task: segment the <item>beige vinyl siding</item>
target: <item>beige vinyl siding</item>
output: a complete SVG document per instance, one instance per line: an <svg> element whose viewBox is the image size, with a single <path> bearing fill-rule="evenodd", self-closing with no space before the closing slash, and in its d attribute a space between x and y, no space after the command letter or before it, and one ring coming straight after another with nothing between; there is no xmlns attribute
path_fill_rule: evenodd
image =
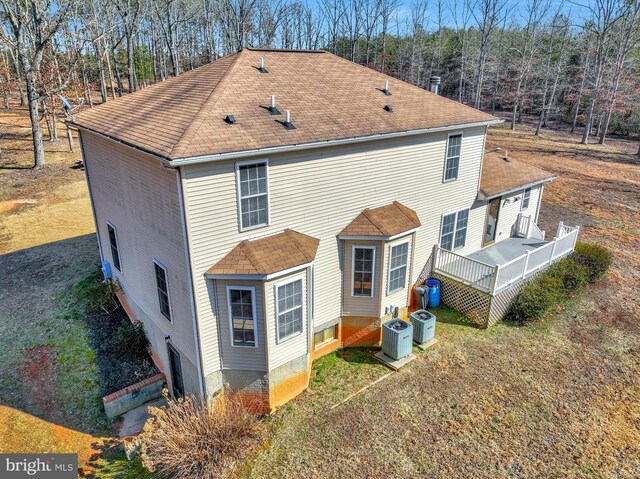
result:
<svg viewBox="0 0 640 479"><path fill-rule="evenodd" d="M532 187L529 205L527 209L521 211L522 201L524 190L519 190L506 195L501 198L501 206L499 215L495 241L498 242L512 236L515 231L515 225L519 213L526 215L530 215L535 222L540 192L540 186ZM509 203L505 204L506 199Z"/></svg>
<svg viewBox="0 0 640 479"><path fill-rule="evenodd" d="M82 145L102 249L105 259L112 261L107 228L107 220L117 229L118 246L122 272L112 267L113 276L131 302L144 313L140 318L148 332L154 348L167 365L166 343L153 339L171 336L171 342L184 358L192 364L197 364L189 287L189 278L183 233L176 171L165 168L148 156L93 134L81 132ZM155 278L154 257L167 268L167 274L172 321L167 320L160 311Z"/></svg>
<svg viewBox="0 0 640 479"><path fill-rule="evenodd" d="M265 329L265 319L264 296L261 281L215 280L208 280L215 285L215 291L217 295L219 317L218 321L221 357L221 365L223 369L234 369L252 371L267 371L265 347L266 342ZM227 299L227 287L252 287L255 291L256 330L257 347L233 346L231 338L231 325L229 317L229 307Z"/></svg>
<svg viewBox="0 0 640 479"><path fill-rule="evenodd" d="M308 270L303 270L266 282L265 287L266 304L265 309L265 319L266 323L269 359L269 371L273 370L278 367L305 354L309 351L309 340L311 328L309 322ZM287 283L298 280L302 279L303 305L303 332L294 336L277 343L276 293L276 288Z"/></svg>
<svg viewBox="0 0 640 479"><path fill-rule="evenodd" d="M463 131L459 178L446 184L442 182L447 132L269 156L270 210L270 226L239 233L234 161L184 167L184 189L187 201L193 270L196 283L197 309L200 322L205 375L218 369L216 320L203 273L244 239L267 236L289 228L320 239L315 265L315 308L314 327L333 320L341 316L342 265L336 235L365 208L385 205L397 200L416 211L423 225L417 233L411 284L416 280L439 238L442 213L471 207L467 240L463 253L471 252L480 248L483 235L486 205L474 205L478 186L485 131L484 126Z"/></svg>
<svg viewBox="0 0 640 479"><path fill-rule="evenodd" d="M343 316L352 316L378 317L381 295L385 293L381 288L382 283L381 279L384 251L384 243L380 241L348 240L344 240L344 274L343 297ZM353 246L376 247L375 251L373 293L373 297L359 296L353 296Z"/></svg>
<svg viewBox="0 0 640 479"><path fill-rule="evenodd" d="M379 314L380 317L385 314L385 308L390 306L401 308L408 305L408 293L409 289L413 283L410 278L411 272L411 261L413 250L413 235L408 235L387 243L384 249L384 261L382 271L382 297ZM389 272L391 248L394 246L403 244L408 242L408 260L405 287L396 291L390 293L388 284L389 280Z"/></svg>
<svg viewBox="0 0 640 479"><path fill-rule="evenodd" d="M534 222L537 217L538 211L539 199L541 194L542 186L538 185L531 188L530 199L528 208L520 211L524 215L532 216L531 217ZM524 196L524 191L522 191L521 196Z"/></svg>

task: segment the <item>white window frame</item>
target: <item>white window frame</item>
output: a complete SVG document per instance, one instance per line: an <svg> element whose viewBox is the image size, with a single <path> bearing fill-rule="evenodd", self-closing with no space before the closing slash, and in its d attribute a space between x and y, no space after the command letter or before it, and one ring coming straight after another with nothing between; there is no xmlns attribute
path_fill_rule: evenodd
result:
<svg viewBox="0 0 640 479"><path fill-rule="evenodd" d="M236 183L237 201L238 223L239 231L242 232L269 226L271 222L270 205L270 196L269 161L266 157L262 159L245 161L235 163L235 173ZM266 194L267 198L267 223L246 227L244 227L242 221L242 202L240 176L240 168L244 166L258 165L265 164L266 170L266 182L267 190Z"/></svg>
<svg viewBox="0 0 640 479"><path fill-rule="evenodd" d="M116 228L114 224L107 220L107 234L109 242L109 248L113 265L121 274L122 272L122 256L120 250L120 246L117 228ZM116 266L113 256L113 249L111 243L111 239L109 233L109 226L113 229L115 237L116 243L116 249L118 253L118 257L119 267Z"/></svg>
<svg viewBox="0 0 640 479"><path fill-rule="evenodd" d="M520 208L521 211L527 210L529 208L530 204L531 195L532 189L531 187L523 189L522 198ZM527 202L527 206L524 206L525 202L525 198ZM527 195L528 192L528 197Z"/></svg>
<svg viewBox="0 0 640 479"><path fill-rule="evenodd" d="M352 245L351 264L351 283L350 288L352 297L362 297L360 298L375 297L375 276L376 270L375 266L376 260L376 247L371 245L356 245ZM354 288L355 276L355 249L369 249L373 251L372 266L372 283L371 292L369 295L365 295L355 294Z"/></svg>
<svg viewBox="0 0 640 479"><path fill-rule="evenodd" d="M438 246L442 247L441 241L442 239L442 233L444 222L444 217L450 215L455 214L454 224L452 245L452 249L446 251L455 251L464 248L466 245L466 239L468 236L468 232L470 216L470 208L461 208L463 209L452 211L446 212L441 215L440 228L438 240ZM467 211L467 223L465 235L465 240L463 245L456 247L455 242L456 234L458 230L457 226L458 220L458 214L463 211Z"/></svg>
<svg viewBox="0 0 640 479"><path fill-rule="evenodd" d="M459 176L462 157L462 150L464 135L463 130L458 132L453 132L448 134L446 143L445 148L445 154L443 171L442 178L442 182L445 183L452 182L457 180ZM448 153L449 141L452 136L460 136L460 151L458 159L458 164L456 174L456 176L451 178L446 178L448 158Z"/></svg>
<svg viewBox="0 0 640 479"><path fill-rule="evenodd" d="M155 258L153 258L153 263L159 267L163 270L165 275L166 291L167 299L169 310L169 316L167 317L162 310L160 303L160 299L161 298L157 297L159 310L163 317L164 317L173 324L173 314L172 309L170 287L168 275L168 270L165 265ZM159 287L157 281L155 266L153 271L156 288L156 295L158 295L158 291Z"/></svg>
<svg viewBox="0 0 640 479"><path fill-rule="evenodd" d="M388 252L388 260L387 283L387 296L403 290L407 289L407 277L409 269L409 265L411 252L410 250L411 248L410 241L406 240L395 244L389 245ZM407 256L406 263L402 266L391 269L391 262L392 252L393 248L399 247L407 244ZM404 283L403 287L391 290L391 272L400 269L403 267L405 268Z"/></svg>
<svg viewBox="0 0 640 479"><path fill-rule="evenodd" d="M274 284L275 321L276 337L276 344L281 344L299 336L304 335L306 330L305 326L307 315L307 294L305 294L305 275L298 275ZM280 338L279 325L279 314L280 316L279 306L278 289L281 287L300 280L301 281L302 303L302 327L301 331L293 334L284 338Z"/></svg>
<svg viewBox="0 0 640 479"><path fill-rule="evenodd" d="M249 348L254 349L259 347L258 324L256 298L256 288L252 286L226 285L226 291L227 305L229 325L230 341L232 347L237 348ZM254 330L254 345L248 345L234 344L233 329L233 317L231 303L231 295L230 297L231 290L251 291L252 311Z"/></svg>

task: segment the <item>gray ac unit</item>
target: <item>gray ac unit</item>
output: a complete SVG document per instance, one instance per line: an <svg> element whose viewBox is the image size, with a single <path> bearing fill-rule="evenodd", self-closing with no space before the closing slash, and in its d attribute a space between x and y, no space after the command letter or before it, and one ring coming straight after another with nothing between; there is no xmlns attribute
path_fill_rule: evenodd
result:
<svg viewBox="0 0 640 479"><path fill-rule="evenodd" d="M426 343L435 337L436 316L429 312L423 309L416 311L410 315L410 319L413 326L413 338L416 343L421 344Z"/></svg>
<svg viewBox="0 0 640 479"><path fill-rule="evenodd" d="M413 327L411 323L398 319L394 319L384 323L382 329L383 329L382 340L382 351L388 356L394 359L400 359L412 353Z"/></svg>

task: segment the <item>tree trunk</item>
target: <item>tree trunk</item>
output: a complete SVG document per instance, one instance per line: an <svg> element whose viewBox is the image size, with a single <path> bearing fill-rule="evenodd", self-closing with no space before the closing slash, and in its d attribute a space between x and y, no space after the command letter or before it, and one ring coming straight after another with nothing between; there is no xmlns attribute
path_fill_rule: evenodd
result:
<svg viewBox="0 0 640 479"><path fill-rule="evenodd" d="M30 118L32 130L32 134L34 153L34 168L39 169L46 167L45 161L44 148L41 126L39 122L38 99L38 94L36 84L35 72L26 73L26 86Z"/></svg>

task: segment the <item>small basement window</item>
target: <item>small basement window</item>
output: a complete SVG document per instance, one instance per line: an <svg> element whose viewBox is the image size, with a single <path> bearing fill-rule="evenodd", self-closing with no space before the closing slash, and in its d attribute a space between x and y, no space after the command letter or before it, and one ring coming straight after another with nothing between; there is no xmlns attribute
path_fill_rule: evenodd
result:
<svg viewBox="0 0 640 479"><path fill-rule="evenodd" d="M337 338L337 324L332 326L324 329L315 333L314 336L314 349L318 349L327 344L331 342Z"/></svg>

